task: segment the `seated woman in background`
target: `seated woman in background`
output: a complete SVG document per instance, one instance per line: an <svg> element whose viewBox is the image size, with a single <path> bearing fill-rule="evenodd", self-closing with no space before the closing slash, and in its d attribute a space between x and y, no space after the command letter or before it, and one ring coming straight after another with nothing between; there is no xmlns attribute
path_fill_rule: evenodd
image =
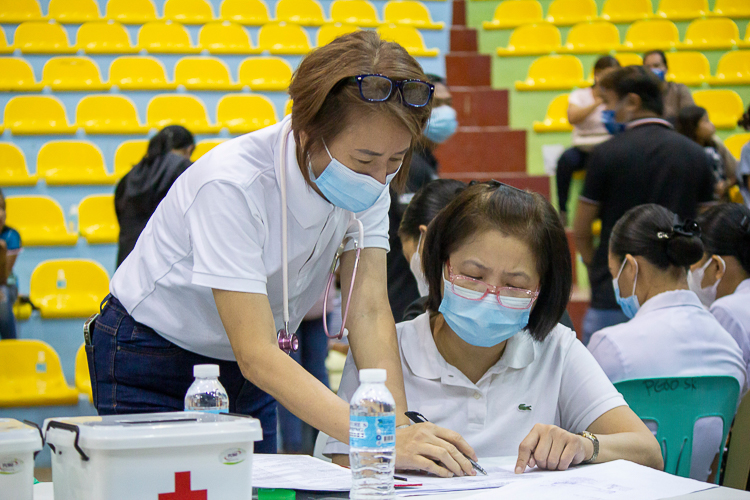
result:
<svg viewBox="0 0 750 500"><path fill-rule="evenodd" d="M699 216L698 221L702 229L701 237L704 244L703 258L692 266L688 276L688 283L691 290L696 293L704 306L709 307L710 311L735 340L741 348L747 371L750 375L750 208L734 203L727 203L713 207Z"/></svg>
<svg viewBox="0 0 750 500"><path fill-rule="evenodd" d="M656 468L663 466L658 444L570 329L558 324L569 297L572 280L571 260L564 229L553 206L539 194L522 191L495 181L469 186L435 217L427 229L422 253L423 269L429 288L428 311L415 319L397 325L408 408L419 412L432 422L461 434L480 457L518 455L516 472L522 472L526 466L564 470L574 464L625 459ZM338 396L348 401L358 385L358 374L351 355L347 360ZM348 446L330 438L324 453L332 455L337 463L346 463ZM599 454L594 453L594 440L599 440Z"/></svg>
<svg viewBox="0 0 750 500"><path fill-rule="evenodd" d="M119 267L132 250L151 216L176 180L192 163L190 158L195 148L194 136L184 127L176 125L166 127L149 140L146 155L119 182L115 191L115 207L120 229L118 248L117 266Z"/></svg>
<svg viewBox="0 0 750 500"><path fill-rule="evenodd" d="M675 215L667 209L654 203L631 208L613 227L609 249L609 266L617 300L630 321L601 330L592 336L588 348L612 382L642 378L720 375L735 376L741 388L745 385L746 371L739 346L713 316L703 308L697 296L687 288L687 267L702 259L703 251L699 226L694 222L675 224ZM713 418L698 421L693 435L699 436L693 447L691 477L706 481L722 435L721 421L715 422Z"/></svg>
<svg viewBox="0 0 750 500"><path fill-rule="evenodd" d="M679 110L676 122L676 130L697 143L703 147L710 159L716 181L715 192L717 199L727 199L727 192L730 187L737 183L736 178L737 163L734 157L719 138L715 134L716 130L705 109L694 105L689 105Z"/></svg>

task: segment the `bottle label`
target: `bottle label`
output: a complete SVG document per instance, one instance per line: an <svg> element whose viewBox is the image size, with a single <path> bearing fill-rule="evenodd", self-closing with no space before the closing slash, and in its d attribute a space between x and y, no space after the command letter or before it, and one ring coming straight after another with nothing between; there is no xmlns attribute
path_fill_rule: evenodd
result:
<svg viewBox="0 0 750 500"><path fill-rule="evenodd" d="M383 416L353 416L350 417L350 447L357 448L395 448L395 415Z"/></svg>

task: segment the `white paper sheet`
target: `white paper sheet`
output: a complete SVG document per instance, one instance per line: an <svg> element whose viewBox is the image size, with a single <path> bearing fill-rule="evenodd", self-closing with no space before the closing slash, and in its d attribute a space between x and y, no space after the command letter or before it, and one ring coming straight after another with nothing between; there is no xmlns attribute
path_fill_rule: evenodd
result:
<svg viewBox="0 0 750 500"><path fill-rule="evenodd" d="M315 491L349 491L351 487L351 470L305 455L259 454L254 454L253 459L252 486L259 488L276 488Z"/></svg>
<svg viewBox="0 0 750 500"><path fill-rule="evenodd" d="M489 473L485 476L479 473L475 476L467 476L448 478L443 478L421 474L405 474L400 472L396 474L408 478L410 483L421 483L422 486L397 491L398 496L410 496L441 493L457 491L464 491L504 487L512 483L523 483L534 480L539 475L532 471L522 475L516 475L513 470L506 467L494 465L488 465L480 461L480 465Z"/></svg>

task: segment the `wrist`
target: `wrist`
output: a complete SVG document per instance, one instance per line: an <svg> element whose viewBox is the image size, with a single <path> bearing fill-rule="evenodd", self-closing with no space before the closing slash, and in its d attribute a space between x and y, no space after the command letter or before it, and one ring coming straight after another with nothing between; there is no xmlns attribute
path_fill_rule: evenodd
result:
<svg viewBox="0 0 750 500"><path fill-rule="evenodd" d="M581 464L585 464L594 462L598 458L599 452L599 441L597 437L593 434L587 431L582 432L578 434L584 442L584 450L585 452L584 457L585 457Z"/></svg>

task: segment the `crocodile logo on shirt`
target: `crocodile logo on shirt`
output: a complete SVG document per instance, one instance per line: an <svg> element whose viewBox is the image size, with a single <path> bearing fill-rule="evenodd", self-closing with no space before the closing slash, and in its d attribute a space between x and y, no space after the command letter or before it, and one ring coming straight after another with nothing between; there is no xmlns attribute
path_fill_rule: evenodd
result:
<svg viewBox="0 0 750 500"><path fill-rule="evenodd" d="M532 409L533 408L529 405L523 404L523 403L518 405L518 410L521 411L531 411Z"/></svg>

